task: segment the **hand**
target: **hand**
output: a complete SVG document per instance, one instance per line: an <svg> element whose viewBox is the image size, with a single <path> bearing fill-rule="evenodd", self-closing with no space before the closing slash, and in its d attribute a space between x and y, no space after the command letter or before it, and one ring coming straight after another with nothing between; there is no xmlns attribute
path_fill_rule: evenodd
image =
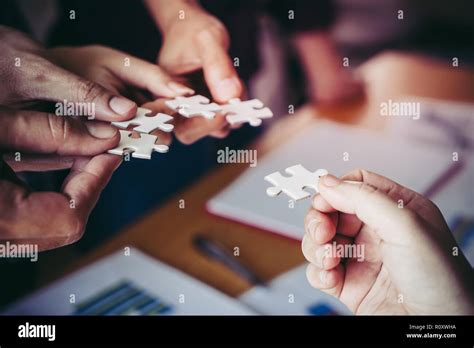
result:
<svg viewBox="0 0 474 348"><path fill-rule="evenodd" d="M156 65L116 50L107 47L96 45L91 46L75 47L62 47L49 50L49 53L56 63L60 65L64 68L117 94L127 96L138 103L141 104L149 100L143 92L147 92L155 98L163 97L170 98L194 93L193 90L174 80L162 69Z"/></svg>
<svg viewBox="0 0 474 348"><path fill-rule="evenodd" d="M95 121L82 122L76 119L30 111L11 110L1 107L0 112L0 149L16 151L21 155L19 162L16 156L4 156L9 165L0 158L0 240L24 244L38 244L40 251L55 248L72 243L81 238L89 215L113 172L121 162L121 157L102 153L115 146L118 141L117 130L108 124ZM15 172L53 170L71 168L62 186L60 193L52 192L33 192L16 176Z"/></svg>
<svg viewBox="0 0 474 348"><path fill-rule="evenodd" d="M40 101L55 102L87 103L94 105L95 115L88 115L104 121L125 120L131 118L136 112L137 107L135 103L106 89L99 85L73 74L54 63L48 53L25 35L5 27L0 26L0 49L2 53L0 60L0 75L2 82L0 89L0 104L12 107L20 107Z"/></svg>
<svg viewBox="0 0 474 348"><path fill-rule="evenodd" d="M113 49L101 46L86 46L82 47L63 47L50 50L52 56L59 65L87 79L91 80L120 95L126 95L140 104L146 103L141 106L159 112L169 113L171 111L163 106L163 97L172 98L183 95L194 94L193 90L174 80L162 69L158 66ZM217 125L218 128L211 128L215 135L225 134L221 128L225 126L220 121L207 124L205 120L191 122L179 122L188 124L187 132L182 132L183 126L178 126L174 129L178 136L184 143L190 143L196 140L195 136L190 139L186 135L196 131L200 134L198 126L196 130L189 129L195 125L209 128ZM157 130L151 133L157 135L160 143L169 144L172 139L171 134ZM149 102L147 97L141 91L149 92L155 98L161 98L158 108L156 102ZM129 62L125 65L126 58Z"/></svg>
<svg viewBox="0 0 474 348"><path fill-rule="evenodd" d="M208 135L218 138L223 138L227 136L230 131L231 127L227 122L224 116L217 114L214 119L210 120L200 117L186 118L176 114L173 121L174 127L173 131L177 139L184 144L191 144ZM165 104L163 99L158 99L152 102L146 103L141 107L147 108L155 112L159 112L169 114L172 112ZM161 142L167 143L171 142L171 137L170 133L166 133L158 130L153 132L153 134L157 135Z"/></svg>
<svg viewBox="0 0 474 348"><path fill-rule="evenodd" d="M174 80L158 66L109 48L100 46L87 46L76 48L56 48L51 51L52 56L61 66L101 85L118 94L130 96L144 107L157 112L170 113L169 109L164 106L163 97L172 98L181 95L193 94L193 90ZM228 134L229 128L223 116L219 115L211 122L203 118L197 118L187 119L177 116L174 121L175 127L174 131L178 139L185 144L189 144L209 134L218 137L223 137ZM171 140L171 134L157 130L152 133L158 136L160 143L169 144ZM157 100L150 103L140 90L149 91ZM129 58L129 66L124 66L124 58Z"/></svg>
<svg viewBox="0 0 474 348"><path fill-rule="evenodd" d="M156 13L156 18L164 37L164 42L159 54L158 61L161 66L174 75L182 75L202 69L204 73L204 78L214 100L220 103L224 103L233 98L241 97L243 90L242 84L228 54L229 36L225 27L218 19L208 14L193 1L189 1L185 3L181 1L167 2L153 1L149 0L148 3L151 8L152 13ZM184 10L185 19L180 19L178 13Z"/></svg>
<svg viewBox="0 0 474 348"><path fill-rule="evenodd" d="M430 201L422 196L383 177L366 171L356 171L345 176L340 180L330 175L323 177L319 182L320 194L313 199L313 207L308 213L305 220L306 233L302 245L303 253L310 264L307 270L307 277L312 286L338 298L356 314L474 314L474 309L472 269L458 247L439 209ZM359 251L359 255L337 255L338 246L353 245L351 251ZM403 208L398 206L403 202Z"/></svg>
<svg viewBox="0 0 474 348"><path fill-rule="evenodd" d="M294 42L301 60L308 84L308 94L314 104L319 105L331 105L355 100L364 96L364 87L362 82L349 67L343 66L343 60L333 42L327 33L316 31L300 33L295 36Z"/></svg>

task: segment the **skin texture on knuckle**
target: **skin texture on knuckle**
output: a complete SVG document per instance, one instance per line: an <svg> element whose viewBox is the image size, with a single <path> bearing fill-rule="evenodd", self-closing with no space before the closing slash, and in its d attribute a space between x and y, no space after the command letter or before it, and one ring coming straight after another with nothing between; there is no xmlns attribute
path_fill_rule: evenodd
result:
<svg viewBox="0 0 474 348"><path fill-rule="evenodd" d="M79 79L75 85L75 89L76 99L79 102L91 102L91 103L95 102L104 96L104 92L103 89L93 82L85 79Z"/></svg>
<svg viewBox="0 0 474 348"><path fill-rule="evenodd" d="M342 175L342 179L344 179L348 177L351 178L358 178L361 182L367 181L363 179L365 179L371 173L364 169L358 168L353 170L352 170L343 176Z"/></svg>
<svg viewBox="0 0 474 348"><path fill-rule="evenodd" d="M211 23L204 28L201 29L196 32L196 38L200 41L204 43L211 39L215 40L219 43L225 48L228 49L230 44L230 40L229 35L226 28L220 21L213 17L211 17L212 19Z"/></svg>
<svg viewBox="0 0 474 348"><path fill-rule="evenodd" d="M54 83L53 65L45 59L32 53L18 52L9 53L8 57L13 61L19 59L20 68L11 63L5 64L3 58L0 64L0 74L3 83L3 87L6 91L6 95L0 98L3 102L10 103L27 100L43 99L40 91L42 86L46 86L51 83Z"/></svg>
<svg viewBox="0 0 474 348"><path fill-rule="evenodd" d="M30 74L29 78L33 83L38 84L46 83L50 79L51 73L51 69L49 69L51 65L45 60L37 57L33 57L30 61L29 65L29 69Z"/></svg>
<svg viewBox="0 0 474 348"><path fill-rule="evenodd" d="M61 146L67 142L69 134L72 132L70 130L71 126L69 121L64 117L59 117L53 114L47 114L48 126L48 131L44 143L49 143L49 152L58 152L59 155Z"/></svg>
<svg viewBox="0 0 474 348"><path fill-rule="evenodd" d="M359 191L359 195L362 201L370 201L374 195L380 193L379 189L376 187L367 183L363 182L363 183L359 185L358 189ZM365 202L361 202L362 205Z"/></svg>

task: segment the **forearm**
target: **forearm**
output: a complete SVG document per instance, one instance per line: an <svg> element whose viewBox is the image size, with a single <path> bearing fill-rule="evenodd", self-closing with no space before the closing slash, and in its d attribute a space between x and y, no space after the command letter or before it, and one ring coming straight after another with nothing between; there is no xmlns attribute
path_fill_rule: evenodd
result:
<svg viewBox="0 0 474 348"><path fill-rule="evenodd" d="M162 33L167 31L171 24L175 22L176 20L185 18L193 11L201 11L202 9L200 5L198 0L144 0L145 4L149 10L150 14L154 20L156 24Z"/></svg>
<svg viewBox="0 0 474 348"><path fill-rule="evenodd" d="M322 70L339 70L342 66L342 60L335 60L335 57L340 57L327 32L321 31L314 31L312 32L304 32L298 33L293 36L292 41L296 49L306 74L311 80L319 78Z"/></svg>

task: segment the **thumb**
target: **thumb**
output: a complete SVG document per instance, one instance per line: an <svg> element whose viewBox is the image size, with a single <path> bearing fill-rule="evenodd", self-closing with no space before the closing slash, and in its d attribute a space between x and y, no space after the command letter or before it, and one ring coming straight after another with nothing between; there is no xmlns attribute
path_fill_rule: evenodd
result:
<svg viewBox="0 0 474 348"><path fill-rule="evenodd" d="M63 156L71 155L76 156L89 156L102 153L112 148L118 144L119 136L116 128L104 122L94 121L84 121L68 117L61 117L51 114L47 114L35 111L13 110L0 107L0 148L28 153L41 154L55 154Z"/></svg>
<svg viewBox="0 0 474 348"><path fill-rule="evenodd" d="M384 192L377 187L363 182L347 181L343 181L331 175L326 175L319 182L319 192L324 199L335 209L343 213L356 215L363 223L375 231L381 239L390 242L404 244L410 241L411 231L418 229L418 221L416 213L408 209L401 208Z"/></svg>
<svg viewBox="0 0 474 348"><path fill-rule="evenodd" d="M221 40L217 40L211 32L207 31L203 31L198 35L196 40L199 54L201 60L206 83L214 99L219 102L223 103L233 98L239 98L243 91L242 84L227 52L225 43Z"/></svg>

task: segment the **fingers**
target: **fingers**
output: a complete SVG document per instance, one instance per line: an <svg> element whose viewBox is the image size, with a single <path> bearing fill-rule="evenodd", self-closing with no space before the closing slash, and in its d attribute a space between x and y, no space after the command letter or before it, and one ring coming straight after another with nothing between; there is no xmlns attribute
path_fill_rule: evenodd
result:
<svg viewBox="0 0 474 348"><path fill-rule="evenodd" d="M63 184L62 191L69 198L74 201L76 209L80 217L86 219L95 205L98 199L100 194L110 179L113 173L121 163L121 157L107 154L103 154L89 159L85 158L77 159L72 167L70 172Z"/></svg>
<svg viewBox="0 0 474 348"><path fill-rule="evenodd" d="M224 124L224 126L220 129L216 131L210 133L210 136L220 139L227 137L231 130L231 128L230 124Z"/></svg>
<svg viewBox="0 0 474 348"><path fill-rule="evenodd" d="M0 240L11 240L17 243L33 243L39 245L40 250L46 250L69 244L78 240L82 235L89 215L101 192L109 180L113 172L121 162L121 157L108 155L100 155L90 159L84 158L76 159L68 176L63 185L62 193L48 192L31 192L26 187L18 185L10 181L0 180L0 208Z"/></svg>
<svg viewBox="0 0 474 348"><path fill-rule="evenodd" d="M332 269L328 270L321 269L314 265L315 264L310 263L307 267L306 276L310 285L324 292L337 298L340 296L344 283L344 269L341 264Z"/></svg>
<svg viewBox="0 0 474 348"><path fill-rule="evenodd" d="M312 205L315 210L310 210L306 218L309 219L311 215L315 215L318 211L322 216L331 215L329 216L335 215L338 217L337 222L337 233L349 237L355 237L358 233L362 227L362 223L356 215L337 212L335 208L330 205L321 195L316 195L313 200Z"/></svg>
<svg viewBox="0 0 474 348"><path fill-rule="evenodd" d="M372 186L376 187L381 191L385 193L394 201L398 204L402 204L405 209L407 208L415 212L420 216L428 223L436 227L443 226L447 226L444 218L436 205L431 201L422 195L387 178L372 172L364 170L355 170L341 177L342 180L347 180L364 182Z"/></svg>
<svg viewBox="0 0 474 348"><path fill-rule="evenodd" d="M240 97L243 91L243 87L231 59L228 54L227 49L228 43L226 42L227 34L224 28L214 27L207 30L201 31L196 37L196 43L201 60L205 79L208 86L214 99L221 103L225 103L230 99Z"/></svg>
<svg viewBox="0 0 474 348"><path fill-rule="evenodd" d="M332 241L326 243L320 244L314 241L309 234L305 234L303 238L302 245L302 250L303 254L307 260L315 265L321 269L329 270L336 267L341 261L341 257L337 251L337 246L350 244L350 240L346 238L339 236L335 237Z"/></svg>
<svg viewBox="0 0 474 348"><path fill-rule="evenodd" d="M319 191L321 196L335 209L343 213L356 215L360 220L378 233L380 238L386 241L403 244L409 243L411 239L409 231L413 230L418 227L418 220L416 214L408 209L400 209L397 204L384 192L375 187L365 183L349 182L341 180L331 175L326 175L319 182Z"/></svg>
<svg viewBox="0 0 474 348"><path fill-rule="evenodd" d="M340 213L338 215L339 219L338 220L337 233L344 236L352 238L356 237L360 231L363 224L356 215Z"/></svg>
<svg viewBox="0 0 474 348"><path fill-rule="evenodd" d="M16 159L14 155L8 154L3 156L5 161L15 172L32 171L38 172L45 171L49 171L67 169L71 168L76 157L70 156L44 155L33 155L25 154L21 156L21 160Z"/></svg>
<svg viewBox="0 0 474 348"><path fill-rule="evenodd" d="M387 195L393 202L397 204L397 208L410 210L422 218L428 223L436 227L442 226L446 226L445 220L436 205L428 199L417 193L389 179L377 174L364 170L355 170L343 176L341 179L349 181L363 182L370 186L376 187L381 192ZM341 219L338 233L341 233L350 236L355 235L359 229L359 226L362 222L356 217L350 214L341 214ZM313 200L312 206L319 211L328 213L336 211L335 207L330 204L322 195L316 195Z"/></svg>
<svg viewBox="0 0 474 348"><path fill-rule="evenodd" d="M341 263L341 258L336 251L337 245L346 244L350 244L350 240L342 236L336 235L336 227L338 222L338 218L337 214L325 214L314 210L310 210L307 215L305 220L306 232L303 238L302 245L302 251L304 256L310 263L307 269L307 279L312 286L321 290L335 297L339 297L343 288L345 271Z"/></svg>
<svg viewBox="0 0 474 348"><path fill-rule="evenodd" d="M421 195L407 188L402 186L395 182L387 178L377 174L364 170L354 170L340 178L343 180L362 182L375 187L382 192L386 193L390 197L395 201L398 201L399 199L403 200L406 206L413 203L414 200L419 199L425 199Z"/></svg>
<svg viewBox="0 0 474 348"><path fill-rule="evenodd" d="M103 153L117 145L119 141L119 134L117 129L109 124L97 121L88 121L31 111L12 110L0 108L0 142L0 146L7 149L44 154L71 155L81 155L88 156Z"/></svg>
<svg viewBox="0 0 474 348"><path fill-rule="evenodd" d="M305 227L306 233L310 235L312 239L319 244L323 244L328 242L333 239L336 234L336 227L338 223L338 215L337 213L329 215L325 214L313 209L311 209L307 214L305 218Z"/></svg>
<svg viewBox="0 0 474 348"><path fill-rule="evenodd" d="M195 93L192 89L180 83L173 80L165 71L155 64L133 57L121 52L110 50L116 59L110 59L106 61L106 66L109 70L123 81L133 86L149 91L156 97L162 97L173 98L177 96L188 95ZM129 63L126 67L123 62L125 57L129 59Z"/></svg>
<svg viewBox="0 0 474 348"><path fill-rule="evenodd" d="M210 120L205 119L200 117L190 118L190 119L179 117L176 118L175 127L174 131L177 139L181 142L185 144L190 144L210 134L213 134L219 136L223 136L227 130L226 129L228 124L224 116L218 114L214 119ZM219 131L223 130L222 133Z"/></svg>
<svg viewBox="0 0 474 348"><path fill-rule="evenodd" d="M93 116L98 119L111 121L131 118L135 113L137 107L135 103L123 97L115 95L101 86L82 78L51 62L45 51L35 43L19 32L1 28L2 39L0 47L8 60L21 59L21 69L13 68L6 64L2 75L5 92L0 97L0 101L7 104L36 100L44 101L82 103L81 108L86 105L91 106L90 110L94 112L85 116Z"/></svg>
<svg viewBox="0 0 474 348"><path fill-rule="evenodd" d="M327 213L334 212L336 212L336 209L329 204L320 194L316 194L313 199L312 202L312 206L319 211Z"/></svg>
<svg viewBox="0 0 474 348"><path fill-rule="evenodd" d="M37 64L36 69L21 77L22 84L30 86L28 94L29 99L37 100L54 101L59 103L55 108L59 108L64 101L78 105L84 106L84 110L90 111L93 110L93 115L79 115L82 116L90 116L99 120L110 121L125 120L131 118L136 113L137 105L132 101L124 97L116 95L99 85L74 74L45 60Z"/></svg>
<svg viewBox="0 0 474 348"><path fill-rule="evenodd" d="M173 139L172 134L172 133L160 131L161 130L156 130L151 133L149 133L158 137L158 139L156 143L159 144L170 145Z"/></svg>
<svg viewBox="0 0 474 348"><path fill-rule="evenodd" d="M31 192L26 187L15 184L9 181L0 180L0 189L2 193L0 199L0 239L25 244L38 244L39 250L45 250L69 244L71 240L77 240L82 233L85 222L78 217L74 210L70 208L68 199L64 195L53 192Z"/></svg>
<svg viewBox="0 0 474 348"><path fill-rule="evenodd" d="M209 120L202 117L186 118L179 115L175 115L173 122L175 127L173 131L177 139L184 144L191 144L204 137L210 135L219 138L227 136L230 131L230 127L224 116L218 114L214 119ZM145 104L142 107L158 112L169 113L169 109L165 105L163 99L159 99ZM167 143L171 141L171 136L169 133L165 134L161 132L157 134L164 143Z"/></svg>

